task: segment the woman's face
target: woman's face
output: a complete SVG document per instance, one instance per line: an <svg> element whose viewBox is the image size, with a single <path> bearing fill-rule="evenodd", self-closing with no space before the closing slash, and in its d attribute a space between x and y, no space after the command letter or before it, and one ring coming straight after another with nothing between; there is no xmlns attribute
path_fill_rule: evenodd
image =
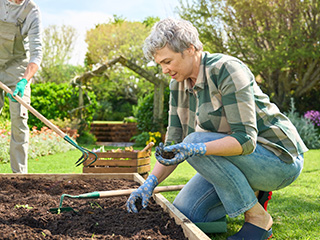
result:
<svg viewBox="0 0 320 240"><path fill-rule="evenodd" d="M177 53L173 51L166 46L165 47L161 49L156 51L154 58L156 63L160 64L162 71L164 74L168 74L174 79L179 82L181 82L188 78L190 78L193 76L194 58L194 47L192 46L188 49L187 49L181 54L182 53Z"/></svg>

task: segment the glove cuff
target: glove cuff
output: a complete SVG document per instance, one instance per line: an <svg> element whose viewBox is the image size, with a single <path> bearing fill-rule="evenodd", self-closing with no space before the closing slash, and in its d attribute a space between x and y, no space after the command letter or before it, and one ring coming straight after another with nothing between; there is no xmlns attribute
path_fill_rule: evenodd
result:
<svg viewBox="0 0 320 240"><path fill-rule="evenodd" d="M149 187L147 188L151 188L153 190L158 184L158 180L156 176L152 174L151 175L150 174L146 180L145 180L144 184L145 184Z"/></svg>
<svg viewBox="0 0 320 240"><path fill-rule="evenodd" d="M205 143L199 143L196 145L198 145L196 150L195 155L200 156L206 155L205 154L207 151Z"/></svg>
<svg viewBox="0 0 320 240"><path fill-rule="evenodd" d="M25 86L28 82L29 81L25 78L23 78L19 81L25 84Z"/></svg>

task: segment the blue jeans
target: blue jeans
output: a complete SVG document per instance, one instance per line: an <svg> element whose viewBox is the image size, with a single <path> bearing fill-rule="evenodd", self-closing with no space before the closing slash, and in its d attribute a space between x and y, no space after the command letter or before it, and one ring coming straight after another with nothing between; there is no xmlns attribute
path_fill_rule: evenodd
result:
<svg viewBox="0 0 320 240"><path fill-rule="evenodd" d="M228 214L231 217L235 217L245 212L250 209L258 202L254 192L259 190L264 191L274 191L285 187L292 183L300 174L302 170L304 160L302 155L296 158L294 163L289 164L282 161L272 152L258 144L253 154L245 155L225 157L212 155L208 156L194 157L187 159L188 163L198 172L186 185L177 196L173 203L177 208L193 222L208 222L217 220ZM222 138L226 136L225 134L206 132L196 132L187 136L183 142L188 143L208 142Z"/></svg>

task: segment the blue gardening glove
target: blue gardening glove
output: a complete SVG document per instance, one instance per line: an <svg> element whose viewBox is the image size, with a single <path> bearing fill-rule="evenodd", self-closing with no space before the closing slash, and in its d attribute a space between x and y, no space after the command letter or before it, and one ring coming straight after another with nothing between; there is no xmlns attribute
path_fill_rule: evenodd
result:
<svg viewBox="0 0 320 240"><path fill-rule="evenodd" d="M174 165L178 164L182 162L188 158L194 156L201 156L205 155L206 151L206 147L204 143L181 143L173 145L163 147L163 144L159 144L159 146L156 150L155 156L158 161L159 162L164 165ZM172 158L167 158L169 157L165 155L168 155L170 153L173 155Z"/></svg>
<svg viewBox="0 0 320 240"><path fill-rule="evenodd" d="M136 201L139 199L143 200L142 201L142 207L145 208L147 207L150 197L151 198L154 188L158 185L158 181L156 176L154 175L149 175L145 182L141 185L138 189L131 193L127 201L127 210L130 214L130 212L138 213L138 210L136 206Z"/></svg>
<svg viewBox="0 0 320 240"><path fill-rule="evenodd" d="M17 84L15 89L13 93L13 96L16 96L17 95L21 97L22 98L24 94L25 89L28 82L25 78L24 78L20 80ZM7 96L12 100L10 101L17 102L12 96L12 95L8 93Z"/></svg>

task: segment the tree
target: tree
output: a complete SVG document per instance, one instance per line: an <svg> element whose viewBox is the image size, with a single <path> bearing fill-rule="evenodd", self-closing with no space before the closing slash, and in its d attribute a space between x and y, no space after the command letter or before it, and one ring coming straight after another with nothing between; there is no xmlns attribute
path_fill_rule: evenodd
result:
<svg viewBox="0 0 320 240"><path fill-rule="evenodd" d="M178 10L181 17L192 22L198 30L205 49L212 52L221 52L238 57L246 63L257 77L261 87L282 110L288 110L291 97L299 98L320 86L320 6L319 1L309 0L280 0L276 1L270 0L193 0L191 4L180 1L181 6Z"/></svg>
<svg viewBox="0 0 320 240"><path fill-rule="evenodd" d="M51 25L45 29L43 35L43 59L41 63L41 67L37 78L36 79L37 82L53 82L58 83L69 82L73 78L76 73L83 71L83 67L79 66L74 66L69 64L74 48L73 49L77 36L76 29L71 26L64 25L60 26L55 25Z"/></svg>
<svg viewBox="0 0 320 240"><path fill-rule="evenodd" d="M158 67L147 67L148 62L144 57L142 47L145 39L149 33L151 28L158 18L148 17L144 22L135 22L127 21L123 18L114 16L114 19L105 24L100 24L87 32L86 41L88 45L88 51L86 55L86 61L89 67L96 65L102 65L115 59L122 56L142 68L152 72L157 77L160 71ZM118 63L107 69L103 74L90 79L90 82L85 84L92 86L98 97L102 111L96 114L96 119L102 120L118 120L123 116L118 111L123 111L123 114L132 115L132 111L131 106L137 104L138 98L142 97L152 91L154 86L138 74L134 72L122 64Z"/></svg>

